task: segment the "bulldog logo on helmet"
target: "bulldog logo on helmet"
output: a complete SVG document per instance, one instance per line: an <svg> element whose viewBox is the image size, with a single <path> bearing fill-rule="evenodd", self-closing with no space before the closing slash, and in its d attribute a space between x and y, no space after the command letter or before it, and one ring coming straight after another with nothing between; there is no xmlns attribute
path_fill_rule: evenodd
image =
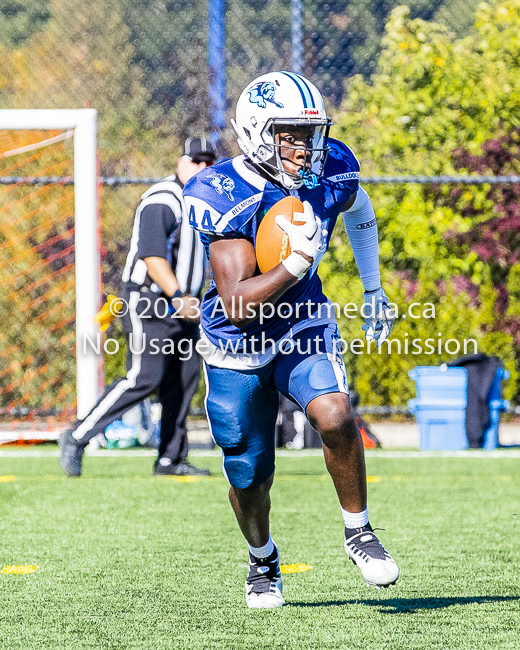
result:
<svg viewBox="0 0 520 650"><path fill-rule="evenodd" d="M210 183L219 195L225 194L230 201L235 201L232 192L235 187L234 181L229 177L225 175L221 174L214 174L211 178Z"/></svg>
<svg viewBox="0 0 520 650"><path fill-rule="evenodd" d="M284 108L283 104L275 100L275 94L276 90L275 85L271 82L261 82L252 87L249 91L249 99L251 103L257 104L261 108L266 108L266 102L272 103L279 108Z"/></svg>

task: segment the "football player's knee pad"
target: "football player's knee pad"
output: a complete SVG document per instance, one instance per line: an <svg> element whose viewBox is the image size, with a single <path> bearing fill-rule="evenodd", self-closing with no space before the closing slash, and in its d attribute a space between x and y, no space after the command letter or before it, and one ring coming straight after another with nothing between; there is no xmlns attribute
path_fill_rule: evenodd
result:
<svg viewBox="0 0 520 650"><path fill-rule="evenodd" d="M209 388L206 404L212 434L215 441L222 449L224 456L224 470L228 479L232 486L242 489L259 485L269 477L274 470L274 431L278 406L278 397L275 390L263 388L259 377L254 373L241 373L212 367L207 369L207 375Z"/></svg>
<svg viewBox="0 0 520 650"><path fill-rule="evenodd" d="M315 398L321 395L333 392L343 392L348 393L348 386L343 364L332 358L334 355L322 353L308 357L298 364L291 373L289 381L289 393L305 408Z"/></svg>
<svg viewBox="0 0 520 650"><path fill-rule="evenodd" d="M211 428L212 435L216 444L223 449L239 449L241 445L242 433L240 414L240 409L235 408L237 405L230 402L226 402L223 396L219 395L214 395L210 392L206 402L206 406Z"/></svg>
<svg viewBox="0 0 520 650"><path fill-rule="evenodd" d="M273 458L262 458L252 453L247 452L239 456L229 455L229 450L223 450L224 454L223 468L226 476L230 484L237 489L244 489L257 487L266 481L274 471L275 467Z"/></svg>
<svg viewBox="0 0 520 650"><path fill-rule="evenodd" d="M241 489L258 486L268 478L274 471L274 434L269 432L263 417L253 418L244 405L234 404L208 398L207 407L213 437L217 445L221 447L224 456L223 469L230 484L234 487Z"/></svg>

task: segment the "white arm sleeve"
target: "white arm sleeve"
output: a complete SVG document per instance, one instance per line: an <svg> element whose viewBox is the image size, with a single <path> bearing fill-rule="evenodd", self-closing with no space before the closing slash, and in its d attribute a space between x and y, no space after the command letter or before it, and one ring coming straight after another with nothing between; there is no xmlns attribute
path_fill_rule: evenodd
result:
<svg viewBox="0 0 520 650"><path fill-rule="evenodd" d="M381 286L379 266L378 233L376 218L370 199L364 189L359 186L354 204L343 215L345 227L365 291L373 291Z"/></svg>

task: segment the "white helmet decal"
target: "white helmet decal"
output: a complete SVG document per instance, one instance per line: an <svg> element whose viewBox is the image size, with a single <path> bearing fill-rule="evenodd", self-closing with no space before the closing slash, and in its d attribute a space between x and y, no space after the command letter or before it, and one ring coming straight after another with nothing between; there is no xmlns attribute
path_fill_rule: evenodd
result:
<svg viewBox="0 0 520 650"><path fill-rule="evenodd" d="M314 85L303 77L291 72L280 71L266 74L256 79L248 85L237 102L236 119L231 121L237 133L239 146L252 161L260 165L269 175L288 189L293 189L303 186L314 187L322 173L328 151L327 141L331 120L327 117L322 96ZM311 131L312 144L305 147L308 153L308 164L300 170L298 175L285 172L280 155L280 146L275 140L275 130L284 127L309 126L314 127Z"/></svg>
<svg viewBox="0 0 520 650"><path fill-rule="evenodd" d="M260 82L248 91L250 102L253 103L258 104L259 107L264 108L267 106L266 102L270 102L280 108L284 107L282 103L276 101L275 98L276 86L271 82Z"/></svg>

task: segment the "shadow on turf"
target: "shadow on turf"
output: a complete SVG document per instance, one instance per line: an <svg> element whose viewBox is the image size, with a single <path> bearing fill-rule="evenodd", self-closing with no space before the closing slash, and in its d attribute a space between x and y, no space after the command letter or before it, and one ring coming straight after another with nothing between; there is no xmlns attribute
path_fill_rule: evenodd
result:
<svg viewBox="0 0 520 650"><path fill-rule="evenodd" d="M520 597L512 596L476 596L471 597L431 598L401 598L378 600L367 599L347 600L312 602L308 603L304 602L299 602L287 603L291 607L326 607L352 605L365 605L379 608L380 612L392 614L415 613L421 610L432 610L445 608L456 605L466 605L476 603L480 604L502 602L515 601L520 600Z"/></svg>

